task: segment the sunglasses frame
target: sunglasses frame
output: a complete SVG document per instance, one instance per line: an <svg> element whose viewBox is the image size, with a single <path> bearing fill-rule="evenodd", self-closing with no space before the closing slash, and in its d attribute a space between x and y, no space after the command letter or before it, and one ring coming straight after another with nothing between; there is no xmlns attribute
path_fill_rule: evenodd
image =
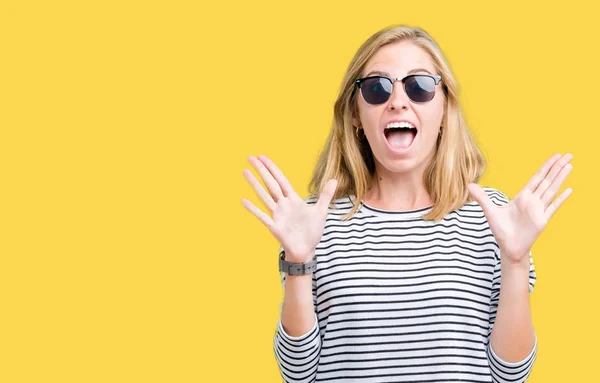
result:
<svg viewBox="0 0 600 383"><path fill-rule="evenodd" d="M392 78L385 76L379 75L375 76L371 76L355 80L355 84L359 89L362 97L364 101L371 105L380 105L388 101L392 93L389 95L387 100L382 103L378 104L372 104L367 101L362 93L362 82L368 79L377 78L384 78L390 81L393 93L393 86L396 81L402 81L404 91L412 102L423 103L423 102L415 101L409 96L406 90L406 80L412 77L423 76L433 78L436 88L442 79L442 75L420 74L411 74L401 78ZM434 97L435 95L435 89L434 91ZM428 102L432 100L430 100L424 102Z"/></svg>

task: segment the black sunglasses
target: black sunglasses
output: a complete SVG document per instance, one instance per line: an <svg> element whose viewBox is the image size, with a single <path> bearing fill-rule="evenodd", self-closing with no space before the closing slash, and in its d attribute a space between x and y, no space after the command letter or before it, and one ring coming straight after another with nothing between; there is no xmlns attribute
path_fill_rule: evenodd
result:
<svg viewBox="0 0 600 383"><path fill-rule="evenodd" d="M375 105L385 103L389 98L393 89L393 82L400 81L403 83L405 92L410 99L415 102L428 102L434 98L436 86L443 78L439 75L417 74L412 74L401 79L397 78L393 79L385 76L373 76L359 79L354 82L358 87L363 98L367 103Z"/></svg>

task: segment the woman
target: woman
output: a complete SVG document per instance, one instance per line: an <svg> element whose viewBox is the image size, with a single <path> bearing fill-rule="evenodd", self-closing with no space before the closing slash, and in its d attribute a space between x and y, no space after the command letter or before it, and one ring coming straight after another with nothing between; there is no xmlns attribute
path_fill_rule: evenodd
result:
<svg viewBox="0 0 600 383"><path fill-rule="evenodd" d="M530 249L550 218L573 190L567 189L555 200L556 193L571 170L571 154L552 156L512 200L497 189L477 185L485 164L463 120L458 97L458 86L439 47L423 29L405 26L391 26L376 33L361 46L349 66L335 105L333 127L310 184L311 196L303 200L275 164L265 156L248 158L268 189L268 193L248 169L243 172L272 217L245 199L241 203L263 223L280 243L280 266L284 288L284 301L274 341L275 356L283 379L288 382L332 381L339 382L525 382L530 374L537 354L537 339L532 322L528 298L537 280Z"/></svg>

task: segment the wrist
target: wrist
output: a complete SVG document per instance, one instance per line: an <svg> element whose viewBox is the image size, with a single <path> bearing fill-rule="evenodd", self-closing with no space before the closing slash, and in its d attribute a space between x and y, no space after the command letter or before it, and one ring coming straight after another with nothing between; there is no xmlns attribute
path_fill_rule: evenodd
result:
<svg viewBox="0 0 600 383"><path fill-rule="evenodd" d="M504 249L500 248L500 252L502 264L505 264L516 267L520 267L529 266L529 259L530 249L524 252L520 251L516 253L514 252L507 251Z"/></svg>
<svg viewBox="0 0 600 383"><path fill-rule="evenodd" d="M315 257L315 252L313 251L309 253L297 253L289 252L285 251L285 254L283 259L288 262L297 263L303 263L308 262L314 259Z"/></svg>
<svg viewBox="0 0 600 383"><path fill-rule="evenodd" d="M311 274L316 271L317 265L316 257L314 257L314 252L312 258L307 261L305 257L299 258L297 262L295 255L288 258L292 260L288 260L287 254L284 251L279 260L279 271L294 276L301 276Z"/></svg>
<svg viewBox="0 0 600 383"><path fill-rule="evenodd" d="M529 274L530 266L530 262L528 255L523 257L518 261L514 261L507 257L501 257L501 267L503 276L509 273L516 274Z"/></svg>

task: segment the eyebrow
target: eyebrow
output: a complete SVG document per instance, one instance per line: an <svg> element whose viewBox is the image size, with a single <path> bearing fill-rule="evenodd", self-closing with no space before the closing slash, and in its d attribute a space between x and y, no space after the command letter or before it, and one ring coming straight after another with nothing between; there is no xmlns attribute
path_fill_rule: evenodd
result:
<svg viewBox="0 0 600 383"><path fill-rule="evenodd" d="M388 73L383 71L375 70L373 70L369 72L365 77L367 77L373 74L378 75L386 76L390 77L392 76ZM407 74L411 74L416 72L420 72L422 71L432 74L430 71L424 68L415 68L413 69L409 70Z"/></svg>

